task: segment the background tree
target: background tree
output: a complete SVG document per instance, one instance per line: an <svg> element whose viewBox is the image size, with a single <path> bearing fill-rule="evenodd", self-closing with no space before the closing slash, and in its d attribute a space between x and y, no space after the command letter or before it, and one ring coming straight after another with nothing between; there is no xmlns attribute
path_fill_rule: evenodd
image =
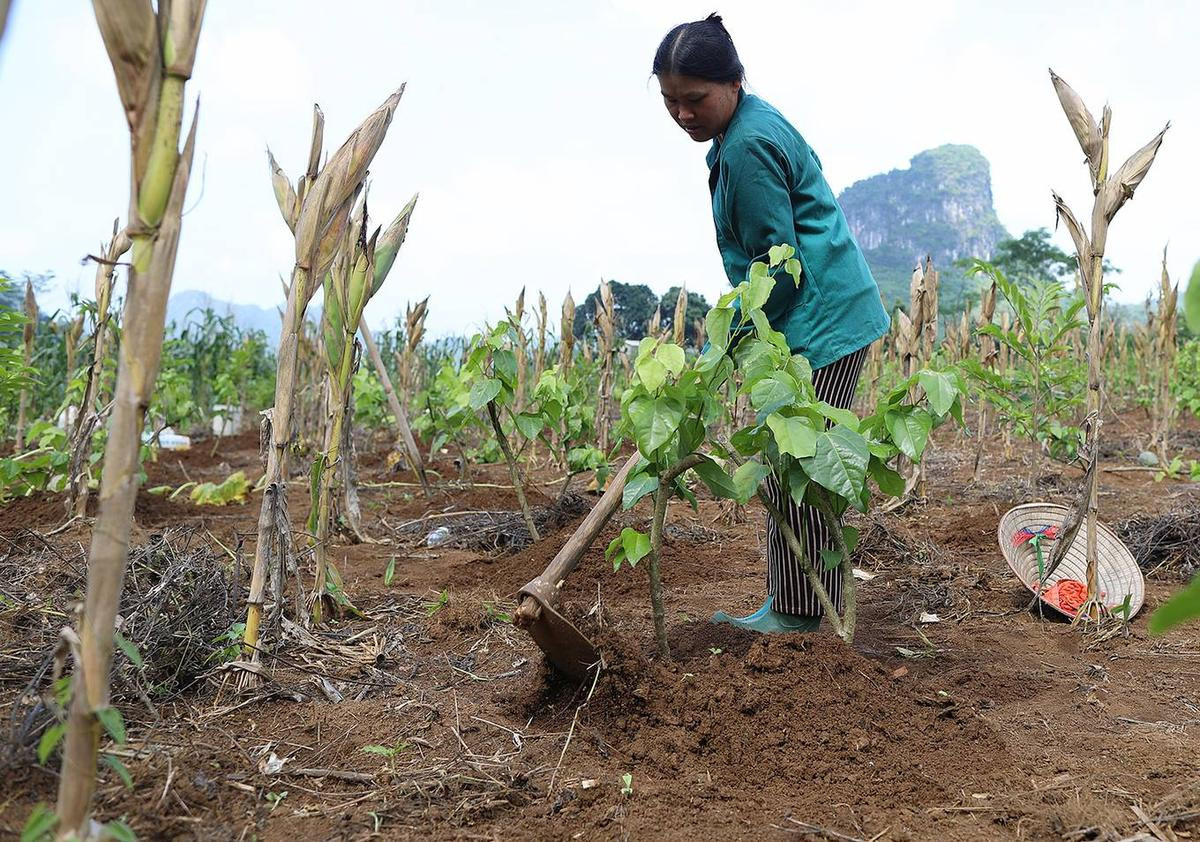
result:
<svg viewBox="0 0 1200 842"><path fill-rule="evenodd" d="M694 344L697 324L703 325L705 317L710 307L703 295L689 291L687 295L687 301L685 325L685 343ZM660 324L663 330L673 331L676 306L681 287L677 285L672 287L661 297L659 302Z"/></svg>
<svg viewBox="0 0 1200 842"><path fill-rule="evenodd" d="M640 339L644 337L647 325L660 304L660 298L645 284L626 284L616 281L609 281L614 303L614 326L616 336L623 339ZM600 288L589 294L582 305L576 308L574 318L574 335L581 338L591 333ZM669 305L674 308L674 298Z"/></svg>

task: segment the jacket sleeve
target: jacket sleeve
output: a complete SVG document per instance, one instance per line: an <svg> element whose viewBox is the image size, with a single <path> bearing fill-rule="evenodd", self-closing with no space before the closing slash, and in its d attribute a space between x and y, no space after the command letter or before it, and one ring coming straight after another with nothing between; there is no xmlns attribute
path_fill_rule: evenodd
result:
<svg viewBox="0 0 1200 842"><path fill-rule="evenodd" d="M736 148L725 150L721 160L725 171L725 209L732 235L745 254L752 255L752 261L766 260L771 246L786 244L793 246L799 251L789 187L791 165L782 151L763 138L751 137L740 142ZM776 274L776 283L763 311L774 328L782 329L783 317L796 299L797 290L790 275L781 271ZM748 264L742 271L748 275Z"/></svg>

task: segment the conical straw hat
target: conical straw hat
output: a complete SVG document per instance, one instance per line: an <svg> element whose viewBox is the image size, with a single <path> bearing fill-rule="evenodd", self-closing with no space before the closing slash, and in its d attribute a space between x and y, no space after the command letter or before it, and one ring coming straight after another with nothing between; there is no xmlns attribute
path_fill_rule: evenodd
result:
<svg viewBox="0 0 1200 842"><path fill-rule="evenodd" d="M1043 564L1048 564L1056 542L1055 537L1068 512L1065 506L1042 503L1032 503L1015 506L1001 518L998 529L1000 547L1009 566L1031 592L1036 589L1039 576L1038 547L1029 537L1039 534ZM1125 614L1121 607L1129 596L1129 618L1133 618L1143 605L1145 588L1143 575L1132 554L1119 538L1103 523L1097 522L1097 575L1101 602L1120 615ZM1066 613L1046 591L1060 581L1071 580L1087 584L1087 531L1085 522L1080 528L1060 565L1043 585L1042 601L1061 613Z"/></svg>

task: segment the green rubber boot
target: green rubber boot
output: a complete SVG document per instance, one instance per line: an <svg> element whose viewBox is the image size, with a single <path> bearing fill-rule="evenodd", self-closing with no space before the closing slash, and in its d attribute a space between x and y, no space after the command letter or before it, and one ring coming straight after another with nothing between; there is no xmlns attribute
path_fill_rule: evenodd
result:
<svg viewBox="0 0 1200 842"><path fill-rule="evenodd" d="M774 595L769 595L760 609L753 613L742 617L734 617L722 611L715 612L709 622L730 624L736 627L759 633L797 633L814 632L819 628L821 616L792 615L773 610Z"/></svg>

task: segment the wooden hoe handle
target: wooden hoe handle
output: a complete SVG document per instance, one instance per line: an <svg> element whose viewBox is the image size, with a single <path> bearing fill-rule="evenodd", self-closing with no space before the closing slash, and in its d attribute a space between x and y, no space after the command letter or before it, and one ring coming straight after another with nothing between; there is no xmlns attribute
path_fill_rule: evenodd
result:
<svg viewBox="0 0 1200 842"><path fill-rule="evenodd" d="M571 573L621 503L627 477L642 457L636 452L611 480L603 495L540 576L525 585L519 592L519 603L513 620L516 625L524 628L540 618L542 604L557 606L560 590L566 577Z"/></svg>

